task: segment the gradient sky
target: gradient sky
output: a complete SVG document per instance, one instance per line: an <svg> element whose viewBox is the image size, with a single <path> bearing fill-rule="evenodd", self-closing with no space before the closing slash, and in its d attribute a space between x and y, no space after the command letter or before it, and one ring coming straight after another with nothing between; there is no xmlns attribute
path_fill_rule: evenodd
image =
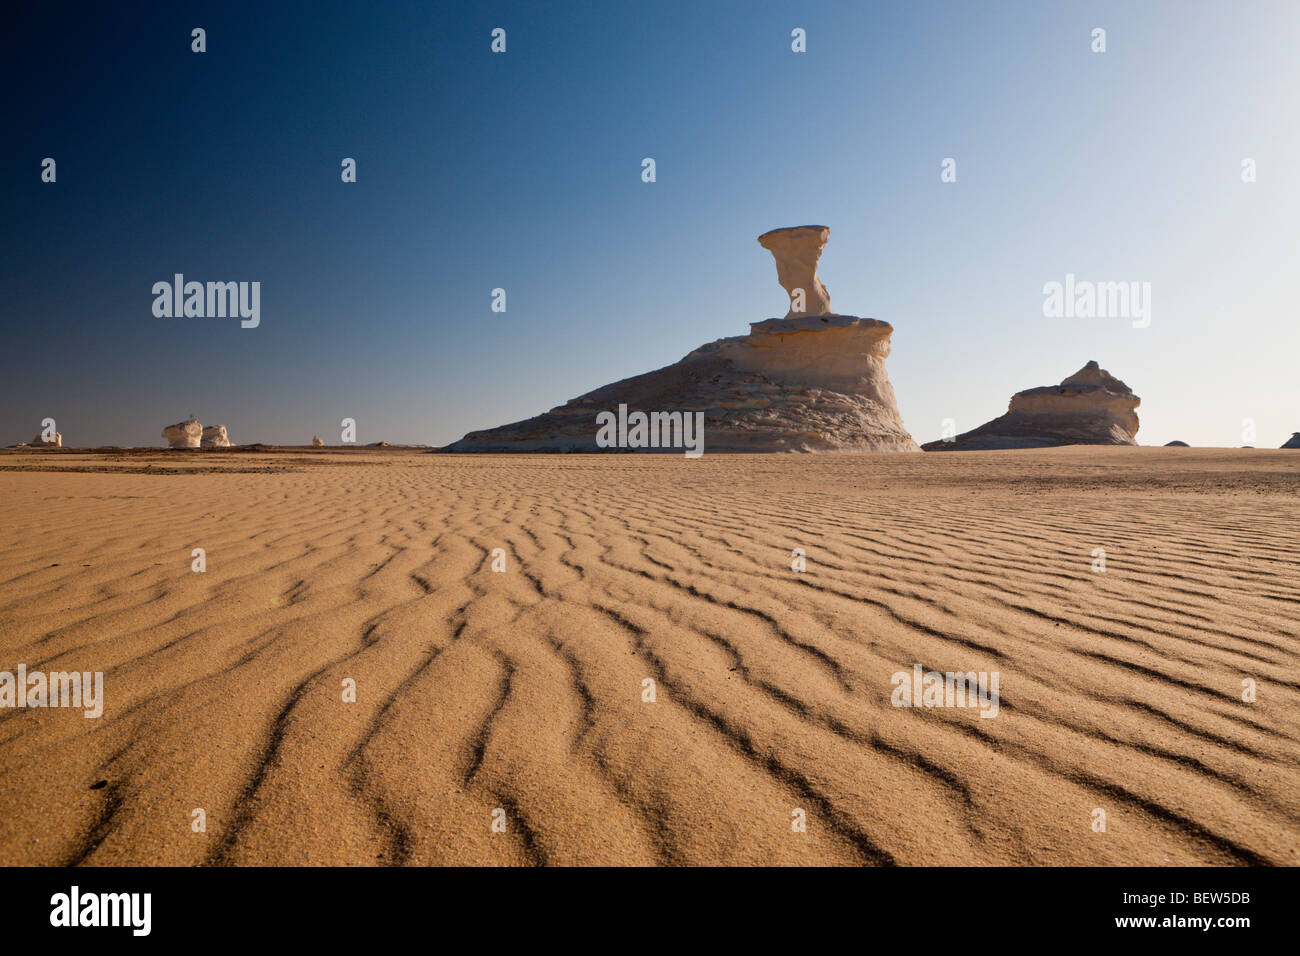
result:
<svg viewBox="0 0 1300 956"><path fill-rule="evenodd" d="M64 5L8 14L3 58L5 147L0 158L1 444L30 440L52 416L68 445L161 445L160 427L192 415L243 443L338 442L342 417L357 419L357 441L444 444L469 431L526 418L611 381L669 364L701 344L787 311L771 257L754 239L772 227L824 222L832 233L819 270L837 312L885 319L895 326L889 369L906 425L920 443L939 437L946 417L962 432L1004 412L1013 391L1057 382L1093 358L1142 396L1140 443L1277 447L1300 427L1297 237L1300 231L1300 5L1293 2L1041 3L333 3ZM179 272L194 280L262 282L261 327L245 331L234 319L154 318L152 285ZM1071 272L1081 279L1151 282L1152 325L1136 330L1127 319L1044 319L1042 286ZM507 29L508 53L489 52L492 28ZM341 158L357 159L358 183L340 182ZM191 53L191 28L206 28L208 52ZM808 53L790 52L792 28L806 29ZM1107 53L1090 52L1092 28L1107 30ZM41 160L56 158L58 182L41 183ZM957 183L939 181L944 157L957 159ZM641 182L641 158L657 160L657 183ZM1258 183L1241 182L1242 158L1257 160ZM507 289L508 312L491 312L492 288Z"/></svg>

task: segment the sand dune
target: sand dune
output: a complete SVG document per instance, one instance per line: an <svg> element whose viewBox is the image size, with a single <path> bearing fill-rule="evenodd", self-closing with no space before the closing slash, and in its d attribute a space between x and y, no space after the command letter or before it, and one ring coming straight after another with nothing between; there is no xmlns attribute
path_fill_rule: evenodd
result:
<svg viewBox="0 0 1300 956"><path fill-rule="evenodd" d="M106 705L99 720L68 709L0 710L0 864L1300 864L1300 456L1282 451L1091 447L936 456L451 456L414 454L0 455L0 670L104 671ZM1000 673L1000 712L891 706L891 675L912 668ZM192 809L206 810L207 832L191 832ZM193 548L205 548L207 571L191 572ZM791 570L791 549L806 549L806 571ZM1242 702L1245 678L1258 681L1258 700ZM1106 549L1106 573L1093 572L1094 548ZM356 680L356 703L341 700L344 679ZM807 832L792 832L794 809L806 812ZM493 549L504 549L506 571L493 572ZM505 810L506 832L492 832L495 809ZM1095 809L1107 813L1106 832L1092 830ZM655 681L656 702L642 701L645 679Z"/></svg>

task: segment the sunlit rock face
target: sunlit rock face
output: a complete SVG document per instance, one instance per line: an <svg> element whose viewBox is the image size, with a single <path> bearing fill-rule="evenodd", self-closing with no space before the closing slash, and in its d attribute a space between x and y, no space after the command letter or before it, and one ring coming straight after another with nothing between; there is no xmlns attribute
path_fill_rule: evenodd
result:
<svg viewBox="0 0 1300 956"><path fill-rule="evenodd" d="M203 426L197 421L192 419L177 424L164 427L162 431L162 437L169 442L170 447L177 449L200 447L203 433Z"/></svg>
<svg viewBox="0 0 1300 956"><path fill-rule="evenodd" d="M602 387L522 422L471 433L441 451L458 452L586 452L642 449L602 448L597 441L597 414L624 406L631 411L704 413L704 452L920 451L902 422L885 366L893 328L888 322L831 313L829 297L815 270L830 230L823 226L805 226L766 232L758 241L773 252L780 281L794 301L796 290L803 289L805 311L752 323L748 335L720 339L699 347L672 365ZM649 451L670 451L674 448L645 448Z"/></svg>
<svg viewBox="0 0 1300 956"><path fill-rule="evenodd" d="M225 425L203 427L201 437L201 447L208 448L219 448L232 447L232 443L229 439Z"/></svg>
<svg viewBox="0 0 1300 956"><path fill-rule="evenodd" d="M777 379L850 393L862 393L883 404L894 405L895 399L885 369L893 327L885 321L851 316L825 315L819 316L767 320L753 324L743 347L728 352L744 368L758 371Z"/></svg>
<svg viewBox="0 0 1300 956"><path fill-rule="evenodd" d="M61 433L56 432L52 440L45 440L40 433L34 438L30 444L33 447L58 448L62 448L62 437Z"/></svg>
<svg viewBox="0 0 1300 956"><path fill-rule="evenodd" d="M1081 370L1056 385L1028 389L1014 394L1006 414L952 439L929 442L923 446L926 451L968 450L1046 447L1077 444L1135 445L1139 422L1136 410L1141 401L1125 383L1112 376L1094 361L1089 361Z"/></svg>

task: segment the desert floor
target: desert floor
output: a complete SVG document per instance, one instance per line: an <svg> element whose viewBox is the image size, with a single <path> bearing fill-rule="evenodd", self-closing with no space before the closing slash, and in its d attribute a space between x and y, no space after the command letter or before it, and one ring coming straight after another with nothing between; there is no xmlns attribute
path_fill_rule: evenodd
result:
<svg viewBox="0 0 1300 956"><path fill-rule="evenodd" d="M1059 450L864 456L447 456L409 451L100 454L0 453L0 670L103 671L106 705L99 720L70 709L0 709L0 864L1300 864L1300 452L1083 447ZM1000 711L891 706L891 674L924 669L999 673ZM192 571L192 549L206 550L206 572ZM806 551L806 571L792 570L795 548Z"/></svg>

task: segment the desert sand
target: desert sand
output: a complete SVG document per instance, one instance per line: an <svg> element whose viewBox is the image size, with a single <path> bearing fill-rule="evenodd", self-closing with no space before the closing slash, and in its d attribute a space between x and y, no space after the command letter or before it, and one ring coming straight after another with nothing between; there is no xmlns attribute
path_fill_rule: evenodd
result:
<svg viewBox="0 0 1300 956"><path fill-rule="evenodd" d="M786 456L449 456L398 450L144 453L11 452L0 456L0 669L104 671L104 713L96 720L70 709L0 709L0 864L1300 864L1300 455L1290 451L1112 447L930 454ZM914 668L999 673L1000 712L989 720L973 709L892 707L891 675ZM206 550L206 572L191 570L193 548ZM793 549L806 551L806 570L792 570ZM1254 703L1242 701L1245 679L1258 685ZM205 810L206 831L192 830L194 809Z"/></svg>

